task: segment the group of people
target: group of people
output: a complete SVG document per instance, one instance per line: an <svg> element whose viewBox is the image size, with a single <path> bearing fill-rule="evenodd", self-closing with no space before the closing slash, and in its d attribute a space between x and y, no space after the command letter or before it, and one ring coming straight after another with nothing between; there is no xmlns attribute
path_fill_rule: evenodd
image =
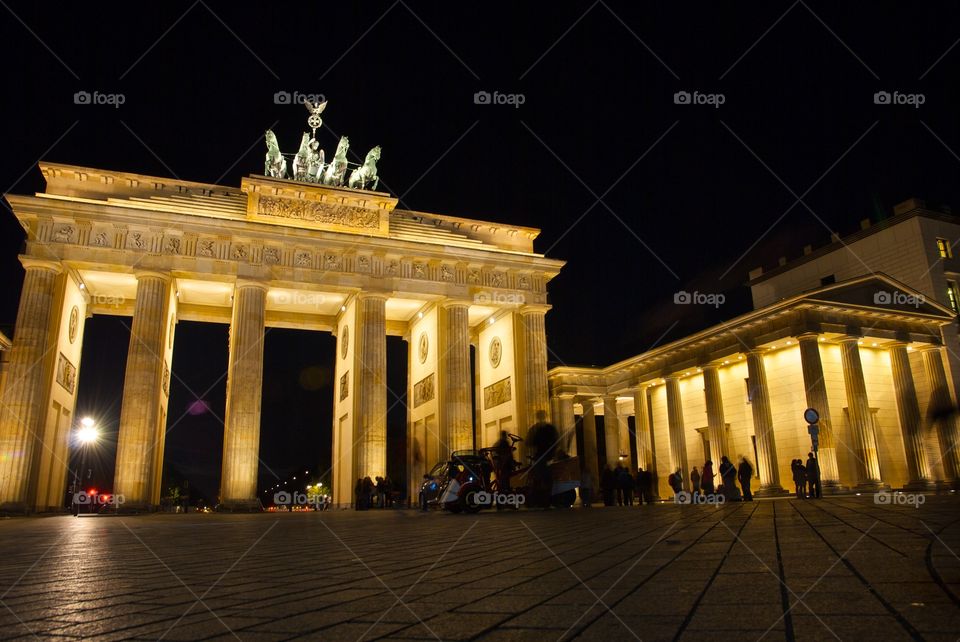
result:
<svg viewBox="0 0 960 642"><path fill-rule="evenodd" d="M714 465L712 460L707 460L700 469L693 467L690 474L691 492L695 495L722 495L725 501L752 501L751 483L753 476L753 467L747 459L741 456L736 467L727 456L722 456L718 472L714 473ZM668 477L668 483L676 495L684 491L684 480L682 472L679 468ZM719 473L719 485L715 484L715 479Z"/></svg>
<svg viewBox="0 0 960 642"><path fill-rule="evenodd" d="M806 464L800 459L795 459L791 461L791 467L795 488L795 494L798 499L815 498L821 498L822 494L821 473L818 461L813 452L809 452Z"/></svg>
<svg viewBox="0 0 960 642"><path fill-rule="evenodd" d="M652 473L639 468L636 473L632 473L627 467L619 464L612 470L608 464L600 474L600 488L602 500L605 506L633 506L635 497L639 505L646 503L654 503L654 494L653 490L654 480ZM585 471L581 479L581 502L584 507L590 507L592 503L593 482L589 471Z"/></svg>
<svg viewBox="0 0 960 642"><path fill-rule="evenodd" d="M394 504L395 492L394 485L389 477L383 477L377 476L374 481L369 476L358 479L355 485L355 496L356 500L354 506L356 510L366 510L372 508L391 508Z"/></svg>

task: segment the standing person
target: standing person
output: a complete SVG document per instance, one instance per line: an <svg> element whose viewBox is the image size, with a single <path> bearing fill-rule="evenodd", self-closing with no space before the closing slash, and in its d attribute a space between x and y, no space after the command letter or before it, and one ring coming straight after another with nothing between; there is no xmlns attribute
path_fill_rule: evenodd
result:
<svg viewBox="0 0 960 642"><path fill-rule="evenodd" d="M668 477L668 484L676 495L683 491L683 477L680 467Z"/></svg>
<svg viewBox="0 0 960 642"><path fill-rule="evenodd" d="M610 468L608 463L601 474L601 490L603 501L605 506L611 506L615 505L616 477L614 473Z"/></svg>
<svg viewBox="0 0 960 642"><path fill-rule="evenodd" d="M588 469L584 469L581 474L581 479L580 492L581 506L585 508L590 508L592 504L593 486L593 480L592 475Z"/></svg>
<svg viewBox="0 0 960 642"><path fill-rule="evenodd" d="M354 488L355 495L355 499L354 510L362 510L363 499L363 479L359 477Z"/></svg>
<svg viewBox="0 0 960 642"><path fill-rule="evenodd" d="M506 431L501 431L499 440L495 443L496 474L498 489L500 493L510 493L510 477L514 467L513 452L513 447Z"/></svg>
<svg viewBox="0 0 960 642"><path fill-rule="evenodd" d="M551 502L552 480L549 463L553 456L559 441L559 434L556 427L546 421L546 412L539 409L536 413L536 422L528 432L528 444L533 448L533 460L528 473L528 478L531 482L533 500L530 505L549 508Z"/></svg>
<svg viewBox="0 0 960 642"><path fill-rule="evenodd" d="M696 466L694 466L691 471L690 480L691 478L691 491L694 496L696 496L699 494L701 485L701 475Z"/></svg>
<svg viewBox="0 0 960 642"><path fill-rule="evenodd" d="M721 457L719 469L724 496L726 501L734 501L738 499L738 494L735 479L737 475L737 471L726 455Z"/></svg>
<svg viewBox="0 0 960 642"><path fill-rule="evenodd" d="M622 474L623 468L619 463L614 469L616 496L616 504L619 506L623 506L624 491L622 479Z"/></svg>
<svg viewBox="0 0 960 642"><path fill-rule="evenodd" d="M806 472L801 459L796 459L791 461L791 467L793 474L793 478L795 485L795 492L797 499L806 499Z"/></svg>
<svg viewBox="0 0 960 642"><path fill-rule="evenodd" d="M711 495L715 494L714 477L715 473L714 472L712 460L707 460L704 465L702 470L700 487L705 495Z"/></svg>
<svg viewBox="0 0 960 642"><path fill-rule="evenodd" d="M821 498L822 494L821 475L818 460L814 457L814 453L810 451L806 464L807 481L809 488L809 494L810 498Z"/></svg>
<svg viewBox="0 0 960 642"><path fill-rule="evenodd" d="M629 506L633 506L633 497L635 484L634 479L630 472L626 467L622 467L620 475L620 486L622 487L623 497L623 505Z"/></svg>
<svg viewBox="0 0 960 642"><path fill-rule="evenodd" d="M737 471L737 475L743 494L743 501L753 501L751 489L751 485L753 473L753 468L749 461L740 455Z"/></svg>
<svg viewBox="0 0 960 642"><path fill-rule="evenodd" d="M635 490L638 501L638 505L642 506L645 502L649 503L647 489L645 483L645 472L642 467L639 467L635 477Z"/></svg>

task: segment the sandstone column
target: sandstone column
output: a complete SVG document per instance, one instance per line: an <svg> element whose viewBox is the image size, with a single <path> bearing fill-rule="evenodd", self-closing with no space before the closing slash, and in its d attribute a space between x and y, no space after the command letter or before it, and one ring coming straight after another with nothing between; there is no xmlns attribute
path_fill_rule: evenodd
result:
<svg viewBox="0 0 960 642"><path fill-rule="evenodd" d="M448 445L452 451L473 449L473 425L471 413L470 344L468 316L469 303L457 301L444 301L440 307L441 329L440 327L441 344L439 348L439 370L440 399L442 406L442 419L445 432L449 439ZM384 328L384 351L385 349L385 326Z"/></svg>
<svg viewBox="0 0 960 642"><path fill-rule="evenodd" d="M817 456L820 467L822 484L825 490L838 489L840 485L836 454L835 437L834 437L819 345L819 336L815 333L805 333L798 336L802 372L807 406L815 409L819 414L818 452Z"/></svg>
<svg viewBox="0 0 960 642"><path fill-rule="evenodd" d="M672 375L665 378L666 386L667 408L671 455L671 473L680 470L684 490L689 490L690 486L689 482L690 472L688 461L682 403L679 391L678 379Z"/></svg>
<svg viewBox="0 0 960 642"><path fill-rule="evenodd" d="M923 351L924 368L930 384L931 394L929 407L934 416L941 416L935 422L943 466L945 480L955 486L960 482L960 436L958 432L956 417L951 410L955 405L948 386L944 367L941 347L932 347Z"/></svg>
<svg viewBox="0 0 960 642"><path fill-rule="evenodd" d="M155 471L158 430L161 414L162 376L171 282L170 275L156 272L138 272L137 277L137 288L126 367L118 437L114 493L123 496L125 503L119 508L132 509L143 509L151 506Z"/></svg>
<svg viewBox="0 0 960 642"><path fill-rule="evenodd" d="M757 495L787 494L780 481L776 445L768 387L762 351L758 349L747 352L747 361L752 413L758 458L756 463L761 482Z"/></svg>
<svg viewBox="0 0 960 642"><path fill-rule="evenodd" d="M28 511L34 504L33 480L37 450L43 447L39 442L45 416L44 400L52 373L52 360L49 353L55 351L56 341L51 335L51 324L60 310L53 310L58 276L62 270L59 262L20 256L26 272L20 298L15 330L2 392L0 411L0 510Z"/></svg>
<svg viewBox="0 0 960 642"><path fill-rule="evenodd" d="M537 420L537 412L543 412L549 417L550 411L547 375L547 347L544 322L547 306L525 306L519 313L519 328L522 339L524 360L516 365L518 373L522 372L524 396L523 404L526 426L521 426L524 431Z"/></svg>
<svg viewBox="0 0 960 642"><path fill-rule="evenodd" d="M615 468L620 462L619 458L620 452L620 418L617 411L617 400L615 395L607 395L603 397L604 415L604 432L606 456L605 461L611 468Z"/></svg>
<svg viewBox="0 0 960 642"><path fill-rule="evenodd" d="M704 365L702 370L711 455L716 470L719 469L721 455L725 455L732 459L728 441L723 406L721 389L718 374L718 369L716 365Z"/></svg>
<svg viewBox="0 0 960 642"><path fill-rule="evenodd" d="M853 461L856 474L857 487L868 489L880 487L880 473L876 441L858 345L859 337L847 336L840 339L842 364L848 407L848 418L851 430Z"/></svg>
<svg viewBox="0 0 960 642"><path fill-rule="evenodd" d="M895 393L905 452L909 480L905 488L923 490L930 486L931 478L924 445L918 399L915 384L905 343L896 342L889 345L889 353Z"/></svg>
<svg viewBox="0 0 960 642"><path fill-rule="evenodd" d="M257 503L257 491L263 368L263 353L265 310L267 285L254 281L238 281L235 290L230 331L229 356L221 486L221 504L230 509L253 509Z"/></svg>
<svg viewBox="0 0 960 642"><path fill-rule="evenodd" d="M599 467L596 436L596 426L594 404L594 399L585 398L581 400L582 410L582 419L584 450L581 467L592 475L595 492L599 493Z"/></svg>
<svg viewBox="0 0 960 642"><path fill-rule="evenodd" d="M634 392L636 437L637 441L638 465L651 474L652 481L651 486L651 492L655 498L659 498L656 454L652 422L648 402L648 388L640 384Z"/></svg>
<svg viewBox="0 0 960 642"><path fill-rule="evenodd" d="M361 478L368 476L372 479L386 474L386 422L387 400L386 373L386 327L385 310L386 296L381 294L360 294L357 304L357 328L358 342L356 346L359 374L355 400L357 465L355 476ZM441 427L441 435L451 436L445 427Z"/></svg>
<svg viewBox="0 0 960 642"><path fill-rule="evenodd" d="M576 424L574 410L574 395L570 394L562 394L557 397L559 414L559 424L557 427L561 435L561 444L569 456L577 456L578 453L577 448Z"/></svg>

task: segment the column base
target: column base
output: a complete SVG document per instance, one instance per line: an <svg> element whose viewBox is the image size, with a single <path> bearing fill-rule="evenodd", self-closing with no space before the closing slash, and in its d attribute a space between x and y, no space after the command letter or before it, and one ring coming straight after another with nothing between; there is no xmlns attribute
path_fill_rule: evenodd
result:
<svg viewBox="0 0 960 642"><path fill-rule="evenodd" d="M924 492L935 491L937 487L936 483L930 480L915 480L904 484L901 490L915 492Z"/></svg>
<svg viewBox="0 0 960 642"><path fill-rule="evenodd" d="M770 485L768 486L761 486L759 489L752 493L753 497L776 497L792 495L793 493L779 486Z"/></svg>
<svg viewBox="0 0 960 642"><path fill-rule="evenodd" d="M836 480L822 481L822 495L836 495L845 494L851 492L850 488L842 485L839 481Z"/></svg>
<svg viewBox="0 0 960 642"><path fill-rule="evenodd" d="M884 490L888 491L891 489L890 485L878 480L868 480L870 481L861 482L855 485L852 490L856 492L876 492Z"/></svg>
<svg viewBox="0 0 960 642"><path fill-rule="evenodd" d="M232 500L219 504L216 510L219 512L263 512L263 507L258 499L253 499L251 500Z"/></svg>
<svg viewBox="0 0 960 642"><path fill-rule="evenodd" d="M25 502L6 502L1 504L0 505L0 515L10 514L21 515L32 513L30 506Z"/></svg>

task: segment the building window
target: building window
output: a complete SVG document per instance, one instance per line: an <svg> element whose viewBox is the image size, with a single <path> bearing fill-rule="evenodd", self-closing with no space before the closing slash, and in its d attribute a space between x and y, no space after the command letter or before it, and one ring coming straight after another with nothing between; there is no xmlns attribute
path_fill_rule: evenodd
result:
<svg viewBox="0 0 960 642"><path fill-rule="evenodd" d="M759 462L758 451L757 447L756 436L751 436L751 440L753 449L754 459L754 478L759 479Z"/></svg>
<svg viewBox="0 0 960 642"><path fill-rule="evenodd" d="M941 238L936 239L938 253L941 258L952 258L952 250L951 245L948 240Z"/></svg>
<svg viewBox="0 0 960 642"><path fill-rule="evenodd" d="M825 286L836 283L836 278L834 274L832 274L821 278L820 282L821 286Z"/></svg>
<svg viewBox="0 0 960 642"><path fill-rule="evenodd" d="M752 391L749 377L744 379L746 390L746 403L748 404L752 403L753 397Z"/></svg>
<svg viewBox="0 0 960 642"><path fill-rule="evenodd" d="M956 282L948 280L947 283L947 296L950 306L954 311L956 313L960 313L960 307L958 307L958 291Z"/></svg>

